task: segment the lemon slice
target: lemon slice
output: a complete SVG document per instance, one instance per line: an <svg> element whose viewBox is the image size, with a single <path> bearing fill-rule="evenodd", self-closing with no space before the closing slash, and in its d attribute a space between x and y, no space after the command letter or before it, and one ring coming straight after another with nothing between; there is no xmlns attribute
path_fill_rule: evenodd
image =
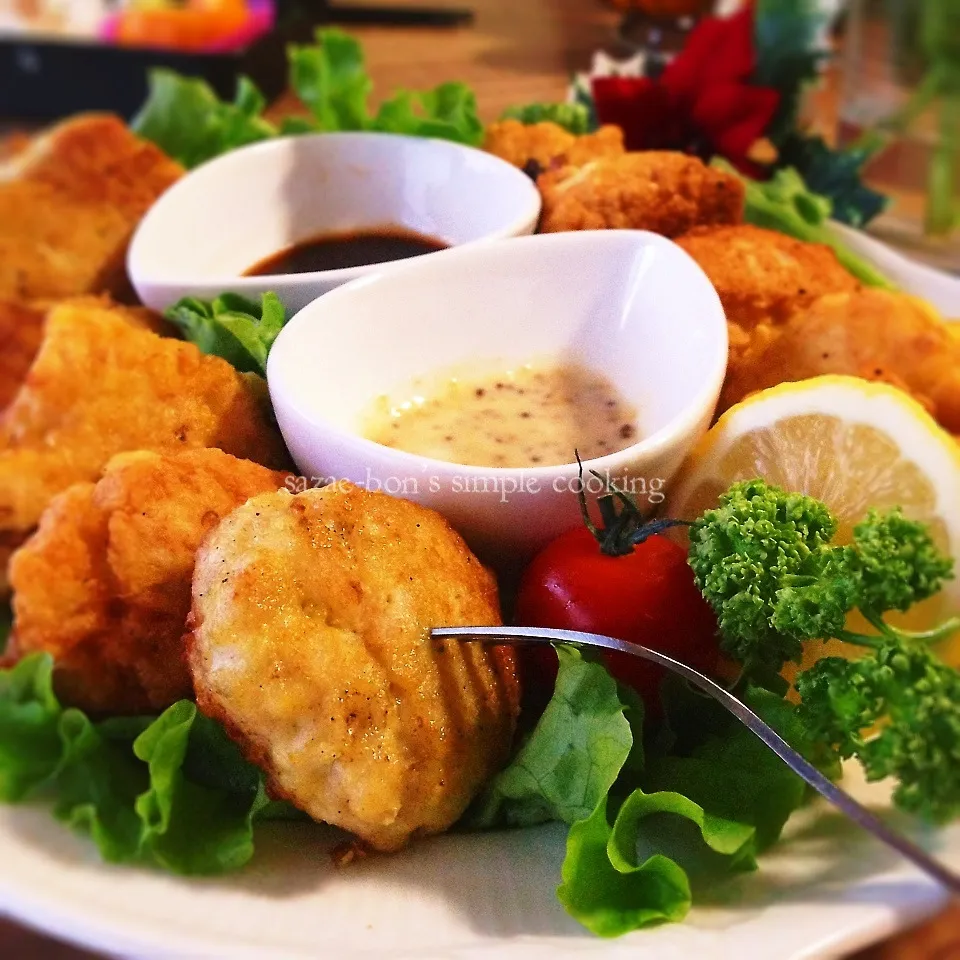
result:
<svg viewBox="0 0 960 960"><path fill-rule="evenodd" d="M827 503L839 521L838 542L849 542L853 527L872 508L902 507L908 517L927 523L938 546L960 562L960 447L921 406L895 387L844 376L825 376L760 391L727 411L691 454L671 490L666 509L669 516L692 519L716 504L720 495L735 481L759 477L786 489L811 495ZM914 629L927 629L960 609L960 579L949 580L942 592L894 621ZM944 642L939 651L949 663L960 667L960 637ZM848 645L816 644L809 657L849 650Z"/></svg>

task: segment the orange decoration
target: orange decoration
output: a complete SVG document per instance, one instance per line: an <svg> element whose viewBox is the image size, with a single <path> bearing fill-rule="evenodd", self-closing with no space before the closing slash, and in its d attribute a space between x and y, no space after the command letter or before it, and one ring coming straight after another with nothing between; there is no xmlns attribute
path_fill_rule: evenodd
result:
<svg viewBox="0 0 960 960"><path fill-rule="evenodd" d="M121 45L172 48L198 51L239 30L244 26L248 16L245 0L191 0L186 6L167 8L128 8L119 19L116 39Z"/></svg>

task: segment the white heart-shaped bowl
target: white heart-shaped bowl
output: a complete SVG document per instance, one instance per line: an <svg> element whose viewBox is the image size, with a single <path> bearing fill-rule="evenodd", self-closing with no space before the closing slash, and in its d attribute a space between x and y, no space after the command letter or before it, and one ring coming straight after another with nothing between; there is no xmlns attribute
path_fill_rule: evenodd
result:
<svg viewBox="0 0 960 960"><path fill-rule="evenodd" d="M553 359L605 373L626 400L639 410L640 440L625 449L585 463L584 467L631 486L641 503L659 503L664 487L711 420L727 362L727 331L723 309L708 278L685 252L665 238L641 231L590 231L534 236L432 254L338 288L305 308L281 332L268 361L268 381L277 418L291 452L309 484L344 479L406 497L440 510L488 560L527 556L560 532L579 523L576 463L521 469L464 466L423 457L372 442L362 435L364 414L376 397L403 390L413 379L466 364L505 369L532 360Z"/></svg>

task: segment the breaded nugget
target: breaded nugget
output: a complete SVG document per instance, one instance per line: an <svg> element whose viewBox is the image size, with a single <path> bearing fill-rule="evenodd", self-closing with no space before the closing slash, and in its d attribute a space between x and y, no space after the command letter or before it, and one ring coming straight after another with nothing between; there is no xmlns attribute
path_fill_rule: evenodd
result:
<svg viewBox="0 0 960 960"><path fill-rule="evenodd" d="M620 228L649 230L673 238L701 224L737 224L743 219L744 187L740 178L706 166L697 158L682 153L663 151L649 151L604 158L579 167L569 166L543 174L537 181L543 199L542 232Z"/></svg>
<svg viewBox="0 0 960 960"><path fill-rule="evenodd" d="M845 374L892 383L916 396L949 432L960 432L960 340L929 306L912 296L875 288L860 288L853 292L826 295L799 312L780 328L769 328L753 348L732 356L721 398L721 409L725 409L751 393L782 382L800 380L825 374Z"/></svg>
<svg viewBox="0 0 960 960"><path fill-rule="evenodd" d="M779 324L824 294L856 290L859 282L841 266L833 250L824 245L806 243L781 233L745 224L727 227L698 228L677 239L677 243L700 265L718 291L729 321L748 331L762 323Z"/></svg>
<svg viewBox="0 0 960 960"><path fill-rule="evenodd" d="M39 350L43 335L43 323L46 311L42 308L14 301L0 301L0 342L3 346L0 356L0 410L6 408L20 388Z"/></svg>
<svg viewBox="0 0 960 960"><path fill-rule="evenodd" d="M557 124L550 122L524 124L517 120L507 119L489 125L486 129L483 149L500 157L515 166L522 169L533 163L543 171L555 166L578 166L599 158L622 155L625 151L622 131L618 126L607 125L590 134L576 136Z"/></svg>
<svg viewBox="0 0 960 960"><path fill-rule="evenodd" d="M287 798L316 819L344 827L374 849L392 852L414 837L444 831L458 819L477 790L507 759L519 703L512 651L459 643L433 644L427 630L438 625L497 625L500 621L495 581L441 516L421 506L342 483L292 496L284 491L254 498L226 519L201 547L196 566L188 657L199 707L222 722L250 759L265 770L271 794Z"/></svg>
<svg viewBox="0 0 960 960"><path fill-rule="evenodd" d="M38 352L43 338L44 321L49 307L41 302L26 303L15 301L0 301L0 341L3 345L3 350L0 354L0 412L7 407L21 387ZM168 336L175 335L177 331L161 317L144 308L119 306L111 303L107 297L91 298L75 301L108 307L113 306L117 313L135 326Z"/></svg>
<svg viewBox="0 0 960 960"><path fill-rule="evenodd" d="M0 299L55 299L86 293L112 292L118 295L129 295L124 262L129 239L141 218L162 192L182 175L183 169L152 144L135 136L118 118L108 115L83 115L61 123L0 166Z"/></svg>
<svg viewBox="0 0 960 960"><path fill-rule="evenodd" d="M53 500L42 519L37 533L13 556L10 567L14 615L13 647L20 656L43 650L55 657L55 688L63 702L97 714L133 714L157 712L192 693L182 642L191 602L191 584L196 552L206 534L227 514L256 494L278 490L288 476L213 449L198 449L171 454L131 453L113 459L99 482L77 484Z"/></svg>
<svg viewBox="0 0 960 960"><path fill-rule="evenodd" d="M128 312L82 302L62 304L48 314L41 348L21 390L0 418L0 534L27 536L53 497L77 482L94 482L113 455L140 449L168 453L190 448L218 447L238 457L282 469L289 458L267 407L262 379L240 374L223 359L202 354L193 344L157 336L130 323Z"/></svg>

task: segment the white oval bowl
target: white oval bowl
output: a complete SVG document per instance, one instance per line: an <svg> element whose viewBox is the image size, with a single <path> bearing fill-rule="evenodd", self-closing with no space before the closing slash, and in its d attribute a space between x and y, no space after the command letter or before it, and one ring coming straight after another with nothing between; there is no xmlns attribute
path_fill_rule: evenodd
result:
<svg viewBox="0 0 960 960"><path fill-rule="evenodd" d="M187 295L209 299L228 291L254 298L273 290L293 313L336 286L394 264L378 264L300 274L246 277L241 275L268 256L323 233L394 226L434 237L452 246L528 234L534 230L540 213L540 196L533 182L519 170L491 154L447 141L376 133L332 133L275 139L236 150L197 168L168 190L148 212L134 235L128 255L128 272L142 303L161 312Z"/></svg>
<svg viewBox="0 0 960 960"><path fill-rule="evenodd" d="M912 259L865 232L831 221L830 227L851 250L869 260L903 291L922 298L932 305L948 321L960 321L960 277ZM960 251L958 251L958 266L960 266Z"/></svg>
<svg viewBox="0 0 960 960"><path fill-rule="evenodd" d="M441 511L487 560L527 556L559 533L579 523L575 464L519 469L455 465L382 446L361 436L364 414L377 396L402 391L412 380L468 364L496 369L545 358L577 363L606 374L639 413L640 441L620 451L585 463L586 468L633 481L642 501L665 485L710 422L723 379L727 357L727 329L720 301L704 273L678 246L660 236L638 231L598 231L540 235L435 254L341 287L302 310L279 335L268 361L268 382L278 421L295 461L311 484L340 478L405 496Z"/></svg>

